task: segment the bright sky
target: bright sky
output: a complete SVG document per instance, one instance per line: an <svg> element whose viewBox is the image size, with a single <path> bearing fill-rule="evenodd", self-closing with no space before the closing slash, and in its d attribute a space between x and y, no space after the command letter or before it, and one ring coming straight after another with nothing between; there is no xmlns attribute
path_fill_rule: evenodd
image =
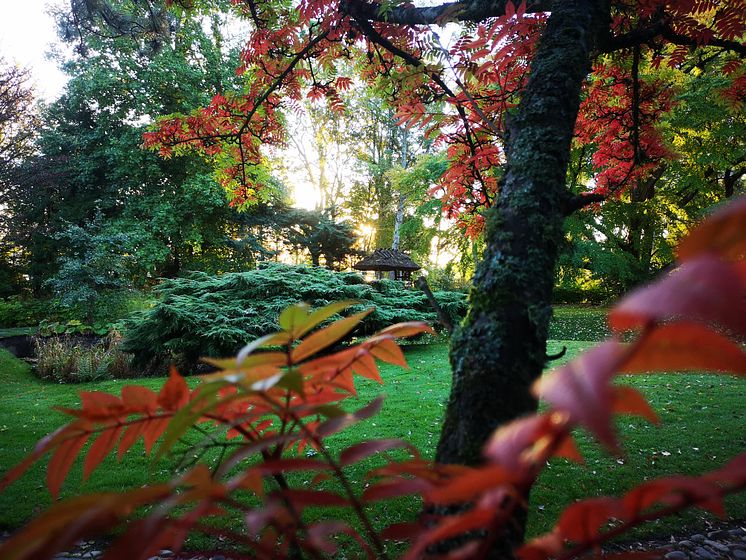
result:
<svg viewBox="0 0 746 560"><path fill-rule="evenodd" d="M60 4L60 0L3 0L2 18L0 16L0 52L8 62L12 61L31 70L34 80L38 96L47 100L53 100L59 95L66 81L66 77L57 67L56 63L46 59L46 54L57 39L53 19L45 13L48 5Z"/></svg>

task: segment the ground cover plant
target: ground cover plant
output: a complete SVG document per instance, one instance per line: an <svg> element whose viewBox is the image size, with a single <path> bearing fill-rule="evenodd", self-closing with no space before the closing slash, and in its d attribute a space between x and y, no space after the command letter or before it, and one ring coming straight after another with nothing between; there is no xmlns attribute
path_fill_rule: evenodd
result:
<svg viewBox="0 0 746 560"><path fill-rule="evenodd" d="M358 273L338 273L324 268L268 263L252 271L215 276L202 273L193 273L184 278L163 280L155 290L158 300L154 306L129 322L125 328L124 350L133 353L138 363L146 369L157 371L172 362L187 370L193 367L201 356L221 357L229 355L251 340L275 331L278 327L277 318L283 309L296 301L304 301L313 306L320 306L336 300L355 300L359 303L344 312L353 313L369 307L375 309L364 320L356 333L360 335L370 334L398 322L421 321L436 324L436 315L424 293L405 287L402 283L388 280L365 283ZM458 322L466 312L466 296L458 292L435 292L435 297L452 324Z"/></svg>
<svg viewBox="0 0 746 560"><path fill-rule="evenodd" d="M620 453L620 441L613 421L615 414L631 414L657 424L658 417L642 394L631 386L613 383L618 373L690 369L746 375L746 353L731 337L745 336L743 266L746 239L741 225L746 214L746 199L719 214L688 238L678 251L683 265L674 273L629 295L609 313L609 325L616 334L638 328L638 336L628 345L613 337L536 382L532 390L545 401L545 411L519 419L495 431L484 451L484 463L476 466L436 464L423 459L414 447L400 439L366 439L333 453L324 439L374 415L381 409L381 398L351 412L338 406L355 392L354 375L381 381L374 358L404 366L404 357L393 339L429 330L421 323L396 324L349 348L330 354L323 353L360 323L370 309L313 330L351 303L341 302L314 310L305 305L290 306L278 318L281 329L246 346L235 359L211 361L219 369L193 391L175 371L159 391L125 385L120 397L98 392L83 393L81 407L64 411L75 419L40 443L30 456L4 476L3 485L10 483L51 450L46 486L56 496L78 453L84 455L84 477L115 449L124 454L142 436L147 447L161 439L156 458L165 455L194 424L217 425L241 442L211 469L200 463L167 482L125 492L83 496L52 508L4 545L2 552L13 558L48 556L77 539L113 526L147 504L159 504L141 521L131 521L109 551L114 558L145 557L164 546L179 548L190 531L229 538L251 557L321 557L338 551L334 536L344 534L354 539L365 556L387 558L384 541L410 540L407 559L446 554L450 557L509 557L520 543L505 538L504 530L515 531L513 520L525 510L528 492L551 457L582 460L573 433L580 426L609 451ZM723 499L746 488L746 452L720 467L697 477L674 476L640 482L619 498L590 498L566 506L553 530L514 551L523 558L578 557L635 526L696 506L714 513L723 513ZM379 532L365 508L367 504L407 495L421 495L426 506L415 521L386 520L387 526ZM359 493L345 468L369 457L398 449L406 450L411 458L389 458L384 465L368 472L367 485ZM309 518L303 512L318 506L348 507L360 525ZM224 519L230 509L244 518L246 533L208 523L209 519ZM307 473L305 487L289 486L290 473ZM453 537L461 537L445 549L431 547ZM262 502L258 505L240 500L247 493ZM322 482L334 478L339 486L329 490Z"/></svg>

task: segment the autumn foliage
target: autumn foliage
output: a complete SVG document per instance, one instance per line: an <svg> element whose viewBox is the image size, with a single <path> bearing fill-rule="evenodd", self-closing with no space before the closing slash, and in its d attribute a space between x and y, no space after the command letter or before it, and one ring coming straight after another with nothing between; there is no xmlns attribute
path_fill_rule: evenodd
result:
<svg viewBox="0 0 746 560"><path fill-rule="evenodd" d="M394 340L430 330L421 322L392 326L364 341L340 348L335 345L352 331L367 312L328 322L352 303L342 301L314 311L301 303L285 310L279 319L282 330L252 342L231 359L209 361L219 369L192 391L175 370L158 393L142 387L125 386L119 396L98 392L81 393L81 408L64 410L73 420L38 443L33 455L3 476L3 488L21 476L31 464L49 454L47 485L55 497L75 460L83 460L83 477L91 475L107 454L123 457L139 439L160 458L193 426L240 443L212 471L200 464L169 481L124 492L82 496L58 503L2 545L0 557L10 559L46 558L81 539L121 526L124 531L113 543L105 558L146 558L163 548L179 549L190 532L201 532L232 541L236 558L328 557L337 551L336 535L346 535L354 541L362 557L386 558L385 540L410 541L405 558L433 557L435 544L449 538L471 534L443 556L451 558L483 558L520 507L546 462L555 455L581 461L572 432L581 426L612 452L622 452L613 421L615 414L634 414L656 423L658 418L641 393L618 382L617 375L654 371L697 370L746 376L746 297L746 198L722 209L685 239L678 252L680 266L657 282L631 293L609 313L609 323L616 336L538 380L532 391L548 405L543 413L524 417L498 429L484 448L484 463L476 467L431 464L403 440L362 440L335 453L324 439L377 413L381 399L350 413L339 405L355 393L355 375L382 382L375 359L405 367L404 355ZM618 498L594 498L567 506L552 532L525 544L516 554L525 559L578 557L636 525L695 506L722 516L724 496L746 489L746 452L715 471L696 477L677 476L644 482ZM367 504L406 495L420 495L425 505L418 520L396 522L379 531L366 513ZM387 461L367 474L369 485L361 492L355 490L344 469L374 454L403 449L411 458ZM349 507L359 522L354 526L338 520L309 521L304 510L319 506ZM289 484L289 474L303 475L302 488ZM244 526L215 522L240 517ZM631 342L621 342L622 333L635 333Z"/></svg>

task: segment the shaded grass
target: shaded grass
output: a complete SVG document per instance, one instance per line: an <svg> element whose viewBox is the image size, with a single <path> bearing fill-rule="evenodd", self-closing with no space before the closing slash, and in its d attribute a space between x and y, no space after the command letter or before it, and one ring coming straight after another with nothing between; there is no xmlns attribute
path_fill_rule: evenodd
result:
<svg viewBox="0 0 746 560"><path fill-rule="evenodd" d="M534 535L550 529L564 505L582 497L606 494L618 495L643 480L674 473L697 474L711 470L746 448L744 410L745 384L732 377L701 375L653 375L629 377L624 380L644 391L664 422L659 428L626 416L619 426L626 439L624 458L609 457L583 434L578 437L587 465L575 465L562 460L552 461L538 482L531 499L529 532ZM411 369L407 371L386 365L381 368L385 383L383 387L362 378L359 384L359 396L347 406L358 408L382 393L388 394L381 414L329 439L330 447L338 451L360 440L375 438L404 438L431 457L437 442L450 382L446 345L440 343L426 346L411 345L405 350ZM57 428L64 420L63 414L50 409L54 406L76 406L78 390L98 390L118 393L126 381L111 381L73 386L45 383L32 376L28 366L0 350L0 381L5 387L5 395L0 404L0 471L18 463L41 437ZM109 457L88 482L81 482L81 465L76 464L63 488L63 496L79 493L130 488L173 475L174 461L164 460L153 467L139 444L121 464ZM45 460L0 496L0 527L17 527L50 504L44 482ZM369 512L377 527L414 516L419 510L418 500L403 499L374 505ZM676 530L698 522L702 514L692 513L652 526L640 533ZM361 491L367 482L364 477L370 466L381 463L381 457L352 466L348 472L355 488ZM590 341L570 340L568 335L562 342L551 341L549 352L568 345L567 360L595 343ZM729 500L729 513L736 518L746 517L746 495ZM563 334L575 332L578 313L567 311ZM594 336L601 336L600 324L596 318L604 312L593 308L584 317L593 321ZM157 390L164 379L138 379L139 383ZM312 517L328 516L329 512L311 512ZM292 479L302 485L302 475Z"/></svg>

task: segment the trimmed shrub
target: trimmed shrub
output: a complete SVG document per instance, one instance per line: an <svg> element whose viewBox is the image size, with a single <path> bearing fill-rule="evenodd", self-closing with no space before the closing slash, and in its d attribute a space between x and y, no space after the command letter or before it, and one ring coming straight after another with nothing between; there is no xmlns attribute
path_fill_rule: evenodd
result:
<svg viewBox="0 0 746 560"><path fill-rule="evenodd" d="M357 300L362 303L349 309L350 314L371 307L375 308L354 335L367 335L397 322L424 321L435 325L437 318L423 293L405 287L400 281L380 280L367 285L358 273L338 273L322 268L268 263L253 271L212 276L202 273L192 273L184 278L165 280L155 289L160 299L153 308L138 314L125 324L125 337L123 349L134 354L139 368L161 374L166 363L175 362L182 369L192 369L201 356L220 357L232 355L248 342L278 329L278 317L281 311L293 303L303 301L315 307L342 300ZM436 292L435 296L454 323L458 323L466 312L466 295L454 292Z"/></svg>

